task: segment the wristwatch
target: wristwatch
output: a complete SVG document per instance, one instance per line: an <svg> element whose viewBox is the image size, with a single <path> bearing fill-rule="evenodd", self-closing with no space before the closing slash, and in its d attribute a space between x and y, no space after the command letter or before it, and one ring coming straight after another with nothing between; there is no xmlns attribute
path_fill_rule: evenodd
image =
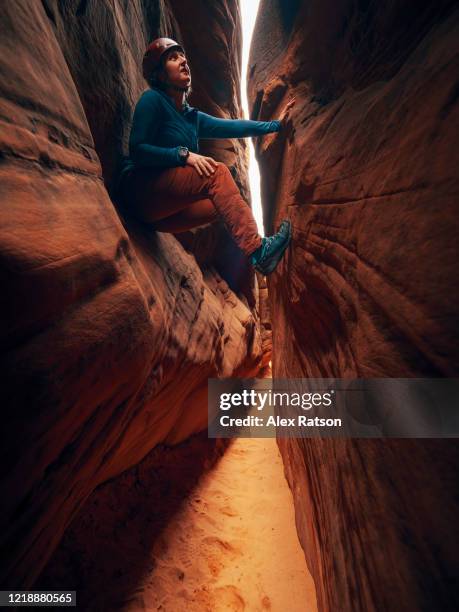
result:
<svg viewBox="0 0 459 612"><path fill-rule="evenodd" d="M185 166L189 155L189 152L188 148L183 146L179 146L178 149L178 154L180 162L181 162L182 166Z"/></svg>

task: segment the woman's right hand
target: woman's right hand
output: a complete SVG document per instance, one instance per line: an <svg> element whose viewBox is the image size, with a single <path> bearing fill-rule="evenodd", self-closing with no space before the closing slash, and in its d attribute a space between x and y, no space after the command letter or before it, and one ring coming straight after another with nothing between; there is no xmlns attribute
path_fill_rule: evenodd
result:
<svg viewBox="0 0 459 612"><path fill-rule="evenodd" d="M202 178L204 173L207 177L214 173L217 166L217 162L213 158L204 156L191 152L190 152L185 165L189 165L195 168L198 173Z"/></svg>

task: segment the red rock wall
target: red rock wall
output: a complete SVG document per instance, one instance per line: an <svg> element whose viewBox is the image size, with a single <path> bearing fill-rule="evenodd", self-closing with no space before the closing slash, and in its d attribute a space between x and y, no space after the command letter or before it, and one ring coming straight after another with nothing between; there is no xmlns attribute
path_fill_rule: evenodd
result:
<svg viewBox="0 0 459 612"><path fill-rule="evenodd" d="M292 1L263 0L257 22L251 56L249 91L253 117L275 118L291 95L296 96L291 129L283 140L265 140L258 152L261 161L266 221L273 226L286 216L293 221L293 243L278 272L268 280L273 321L273 370L276 377L416 377L458 376L458 224L457 81L459 21L453 2L422 2ZM279 440L296 505L298 531L314 578L321 611L457 609L450 576L457 575L457 446L454 441L422 440L367 440L337 441Z"/></svg>
<svg viewBox="0 0 459 612"><path fill-rule="evenodd" d="M107 193L128 135L132 108L145 85L138 68L147 41L158 34L180 35L180 26L168 4L146 0L105 2L16 1L0 3L1 42L0 71L2 221L0 231L2 294L2 402L3 406L1 550L4 561L1 581L5 588L29 588L55 548L70 520L97 485L140 461L159 442L174 444L207 426L207 377L255 374L263 357L259 326L247 303L255 303L253 285L236 295L215 268L225 249L217 242L223 231L200 231L190 238L198 261L172 235L156 233L125 218L123 225ZM228 29L218 24L218 42L207 31L195 34L212 56L219 40L239 49L240 35L235 22L225 19ZM222 114L238 112L238 74L234 66L224 88L232 96L218 101ZM238 14L234 2L218 3L222 13ZM243 165L238 165L240 183L244 183ZM201 87L198 77L193 84L198 95Z"/></svg>

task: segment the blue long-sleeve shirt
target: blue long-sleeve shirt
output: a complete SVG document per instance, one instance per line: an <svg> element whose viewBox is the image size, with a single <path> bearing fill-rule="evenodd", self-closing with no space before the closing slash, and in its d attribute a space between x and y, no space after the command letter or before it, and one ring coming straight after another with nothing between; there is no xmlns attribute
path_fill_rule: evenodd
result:
<svg viewBox="0 0 459 612"><path fill-rule="evenodd" d="M280 131L282 123L278 120L260 121L216 118L186 104L182 112L178 111L172 98L160 89L149 89L142 94L135 108L129 143L129 158L124 169L136 167L175 167L183 164L178 154L178 146L184 146L194 153L199 153L199 139L236 138L255 136Z"/></svg>

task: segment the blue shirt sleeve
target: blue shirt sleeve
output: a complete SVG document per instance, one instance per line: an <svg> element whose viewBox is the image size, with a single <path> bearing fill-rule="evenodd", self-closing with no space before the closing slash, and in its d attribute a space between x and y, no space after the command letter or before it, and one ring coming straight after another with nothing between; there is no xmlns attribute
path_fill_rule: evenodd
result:
<svg viewBox="0 0 459 612"><path fill-rule="evenodd" d="M227 138L238 138L258 136L273 132L277 132L281 130L281 123L279 120L267 121L268 122L250 120L217 118L198 110L198 137L206 139Z"/></svg>
<svg viewBox="0 0 459 612"><path fill-rule="evenodd" d="M162 167L174 167L181 166L182 162L178 154L178 147L162 147L151 144L154 140L160 126L162 118L162 102L158 95L154 91L150 90L143 93L135 108L129 142L129 151L130 157L137 167L159 166Z"/></svg>

